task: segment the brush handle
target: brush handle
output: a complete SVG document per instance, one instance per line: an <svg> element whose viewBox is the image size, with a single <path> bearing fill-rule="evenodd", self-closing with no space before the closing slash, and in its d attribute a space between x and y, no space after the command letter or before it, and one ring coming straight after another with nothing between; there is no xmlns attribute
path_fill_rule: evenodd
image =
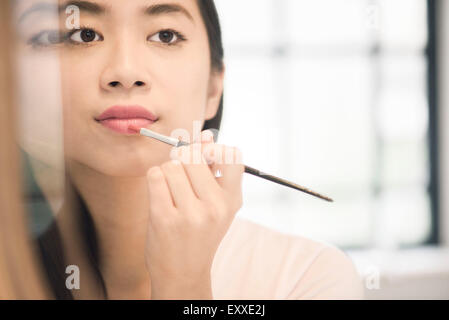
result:
<svg viewBox="0 0 449 320"><path fill-rule="evenodd" d="M185 142L181 140L178 140L176 147L188 146L191 144L186 142Z"/></svg>
<svg viewBox="0 0 449 320"><path fill-rule="evenodd" d="M334 202L331 198L327 197L294 183L278 177L271 175L265 173L259 170L245 165L245 173L248 173L257 177L271 181L275 183L289 187L293 189L298 190L311 195L330 202ZM176 146L177 147L185 146L189 146L191 144L180 140L179 140Z"/></svg>
<svg viewBox="0 0 449 320"><path fill-rule="evenodd" d="M331 198L327 197L294 183L278 177L271 175L265 173L259 170L245 165L245 173L248 173L261 178L274 182L278 184L286 186L306 193L330 202L334 202Z"/></svg>

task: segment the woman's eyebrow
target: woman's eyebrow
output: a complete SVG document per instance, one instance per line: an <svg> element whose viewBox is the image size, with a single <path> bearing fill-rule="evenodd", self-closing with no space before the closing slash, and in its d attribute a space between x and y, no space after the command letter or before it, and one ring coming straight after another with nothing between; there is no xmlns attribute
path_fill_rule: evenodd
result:
<svg viewBox="0 0 449 320"><path fill-rule="evenodd" d="M97 3L84 0L71 0L59 5L54 3L44 2L37 3L32 6L23 13L19 18L19 23L23 21L26 17L32 14L41 12L48 13L59 13L57 14L65 13L67 6L74 6L78 7L81 12L85 12L96 15L104 14L107 10L105 7L98 4Z"/></svg>
<svg viewBox="0 0 449 320"><path fill-rule="evenodd" d="M195 24L194 20L192 16L187 9L182 6L178 4L172 3L164 3L162 4L156 4L148 6L145 10L145 14L147 15L154 16L165 14L174 13L180 13L186 16L191 22Z"/></svg>
<svg viewBox="0 0 449 320"><path fill-rule="evenodd" d="M100 15L106 13L108 9L105 7L97 3L85 0L71 0L59 5L53 3L43 2L38 3L32 6L21 15L19 19L19 23L23 21L28 16L34 13L41 12L50 13L54 13L58 12L58 14L64 13L68 6L74 6L78 7L80 11L96 15ZM187 9L178 4L172 3L164 3L162 4L154 4L149 6L144 9L146 15L154 16L173 13L181 13L194 23L194 19Z"/></svg>

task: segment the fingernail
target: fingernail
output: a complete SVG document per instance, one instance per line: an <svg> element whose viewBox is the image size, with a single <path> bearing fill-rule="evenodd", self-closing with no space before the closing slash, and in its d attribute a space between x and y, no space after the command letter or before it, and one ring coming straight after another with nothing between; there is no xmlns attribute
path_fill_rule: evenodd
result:
<svg viewBox="0 0 449 320"><path fill-rule="evenodd" d="M206 130L205 132L204 130L202 137L202 141L206 142L213 141L213 138L214 136L212 132L208 130Z"/></svg>

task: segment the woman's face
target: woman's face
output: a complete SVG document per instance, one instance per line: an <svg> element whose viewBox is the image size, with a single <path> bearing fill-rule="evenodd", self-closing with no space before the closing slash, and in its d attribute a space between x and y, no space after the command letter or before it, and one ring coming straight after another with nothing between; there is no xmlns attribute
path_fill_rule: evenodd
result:
<svg viewBox="0 0 449 320"><path fill-rule="evenodd" d="M40 9L26 15L23 19L24 24L28 18L31 29L28 33L27 52L38 56L59 54L61 75L65 154L67 159L105 174L115 176L140 176L145 174L148 168L168 160L171 147L160 142L135 135L119 133L105 126L97 119L104 111L113 106L140 106L157 116L158 120L150 125L149 129L167 135L178 129L185 129L192 138L194 121L200 121L200 129L205 120L215 117L222 91L223 75L215 72L211 68L210 51L207 32L196 0L135 0L129 1L115 0L64 1L24 0L23 12L42 3L59 5L58 30L50 29L55 23L41 23L51 17L46 11L50 6L40 5ZM36 100L31 108L37 109L36 103L44 105L45 101ZM33 92L37 96L43 93Z"/></svg>

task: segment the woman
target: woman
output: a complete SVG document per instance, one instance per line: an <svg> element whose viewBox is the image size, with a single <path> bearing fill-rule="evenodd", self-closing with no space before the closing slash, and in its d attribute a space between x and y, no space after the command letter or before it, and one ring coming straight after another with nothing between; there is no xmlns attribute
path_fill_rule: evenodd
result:
<svg viewBox="0 0 449 320"><path fill-rule="evenodd" d="M224 70L220 28L213 0L164 1L148 0L123 1L119 0L59 1L57 9L52 1L37 0L18 8L21 23L29 23L32 33L24 37L25 52L37 55L58 54L61 61L65 161L69 188L75 193L66 196L67 204L73 200L74 205L64 205L57 215L57 222L39 240L51 284L59 298L164 299L242 299L360 298L362 290L358 276L350 260L336 248L299 237L290 236L234 217L242 204L241 180L244 170L239 149L216 144L209 129L219 129L221 119ZM170 147L157 141L141 138L128 130L128 124L137 124L166 135L180 129L184 130L183 140L193 141L195 120L202 124L201 140L194 139L192 146L180 148L180 153L171 153ZM82 277L79 291L65 289L64 269L69 265L78 266ZM56 22L33 26L33 22L47 19L50 10L60 13ZM199 163L188 156L199 150L201 155ZM45 179L35 178L45 194ZM231 162L220 163L219 154L226 155ZM80 14L80 27L74 27L78 10ZM135 120L125 120L133 112ZM214 177L218 169L222 176ZM58 24L58 28L47 27Z"/></svg>

